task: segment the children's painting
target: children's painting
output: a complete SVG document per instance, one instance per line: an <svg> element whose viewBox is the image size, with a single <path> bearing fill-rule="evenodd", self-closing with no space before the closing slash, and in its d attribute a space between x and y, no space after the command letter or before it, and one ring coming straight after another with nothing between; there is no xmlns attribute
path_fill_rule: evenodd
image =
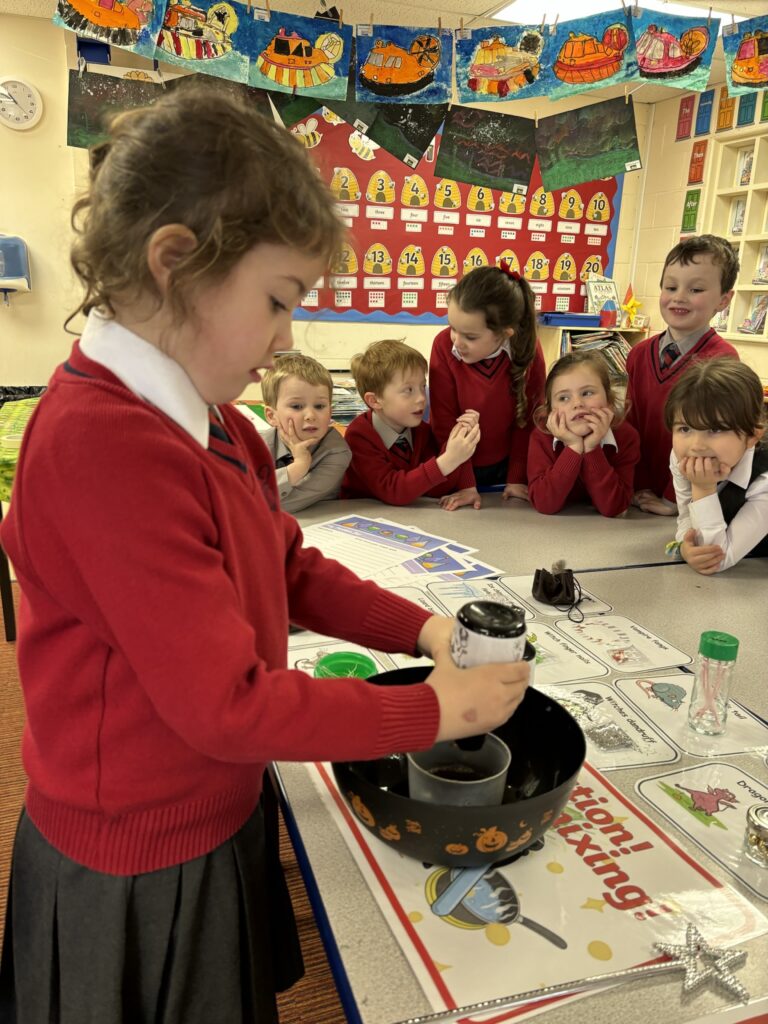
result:
<svg viewBox="0 0 768 1024"><path fill-rule="evenodd" d="M386 100L390 102L430 103L449 102L451 98L452 74L452 32L436 28L416 28L403 26L362 24L357 26L356 45L356 99L361 100Z"/></svg>
<svg viewBox="0 0 768 1024"><path fill-rule="evenodd" d="M246 46L251 58L249 80L251 86L303 96L311 96L321 99L346 99L352 39L352 27L322 18L308 18L275 12L269 21L263 22L247 18Z"/></svg>
<svg viewBox="0 0 768 1024"><path fill-rule="evenodd" d="M634 19L638 71L641 77L670 87L702 92L707 87L720 21L716 18L709 18L703 10L699 18L672 15L653 10L641 10L639 16Z"/></svg>
<svg viewBox="0 0 768 1024"><path fill-rule="evenodd" d="M532 119L482 110L470 107L454 106L447 114L435 170L439 177L526 195L529 186L535 157L534 123Z"/></svg>
<svg viewBox="0 0 768 1024"><path fill-rule="evenodd" d="M134 69L119 72L115 69L104 73L69 72L67 145L85 149L104 140L107 136L107 124L112 115L128 110L149 105L162 96L165 90L188 87L200 81L200 76L184 76L164 79L164 85L156 83L150 72ZM272 117L267 94L238 83L223 81L219 82L203 79L210 87L243 96L266 116Z"/></svg>
<svg viewBox="0 0 768 1024"><path fill-rule="evenodd" d="M448 110L448 104L402 104L380 103L378 107L376 117L368 132L369 138L410 167L415 167L427 151L441 126Z"/></svg>
<svg viewBox="0 0 768 1024"><path fill-rule="evenodd" d="M606 102L583 107L541 119L535 129L535 144L541 167L542 183L545 189L552 190L575 185L585 181L640 169L642 165L639 152L632 97L618 97Z"/></svg>
<svg viewBox="0 0 768 1024"><path fill-rule="evenodd" d="M166 62L199 72L243 83L248 81L249 58L245 46L245 27L251 20L241 6L236 12L234 5L223 0L196 0L194 5L188 0L181 0L177 3L169 0L157 39L156 57Z"/></svg>
<svg viewBox="0 0 768 1024"><path fill-rule="evenodd" d="M157 34L163 19L165 8L165 0L84 0L59 0L53 18L53 23L75 32L82 38L98 40L108 44L152 55Z"/></svg>
<svg viewBox="0 0 768 1024"><path fill-rule="evenodd" d="M637 79L634 35L632 21L622 8L560 23L550 41L551 55L541 82L551 100Z"/></svg>
<svg viewBox="0 0 768 1024"><path fill-rule="evenodd" d="M538 82L543 65L552 49L549 33L544 33L535 26L495 26L491 28L472 30L460 30L455 33L456 57L456 79L458 98L460 103L499 101L510 99L521 99L543 94Z"/></svg>
<svg viewBox="0 0 768 1024"><path fill-rule="evenodd" d="M762 89L768 88L768 16L760 16L737 24L735 32L723 33L723 45L726 67L726 80L728 91L731 96L739 95Z"/></svg>

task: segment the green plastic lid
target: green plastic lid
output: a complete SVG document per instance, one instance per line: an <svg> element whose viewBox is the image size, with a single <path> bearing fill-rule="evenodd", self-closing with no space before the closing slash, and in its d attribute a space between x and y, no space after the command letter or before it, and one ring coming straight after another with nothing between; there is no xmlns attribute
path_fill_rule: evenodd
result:
<svg viewBox="0 0 768 1024"><path fill-rule="evenodd" d="M318 678L339 678L352 677L367 678L377 673L377 667L373 660L365 655L352 651L341 651L328 654L320 658L314 667L314 676Z"/></svg>
<svg viewBox="0 0 768 1024"><path fill-rule="evenodd" d="M737 657L739 645L739 640L730 634L717 631L706 631L701 634L699 648L699 653L713 659L723 661L734 661Z"/></svg>

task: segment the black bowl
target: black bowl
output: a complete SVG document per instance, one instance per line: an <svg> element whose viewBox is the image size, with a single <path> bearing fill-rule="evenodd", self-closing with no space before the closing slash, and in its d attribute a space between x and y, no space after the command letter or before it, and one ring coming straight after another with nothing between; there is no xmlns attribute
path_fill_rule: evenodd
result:
<svg viewBox="0 0 768 1024"><path fill-rule="evenodd" d="M538 839L556 819L566 803L585 758L586 744L583 732L573 717L559 704L530 686L513 717L493 731L509 746L512 754L503 804L490 807L464 807L439 805L411 799L408 794L407 764L404 754L369 761L337 762L332 765L337 785L359 821L371 834L403 854L425 862L453 867L491 864L519 854ZM422 682L431 669L428 665L386 672L369 680L380 685L399 685Z"/></svg>

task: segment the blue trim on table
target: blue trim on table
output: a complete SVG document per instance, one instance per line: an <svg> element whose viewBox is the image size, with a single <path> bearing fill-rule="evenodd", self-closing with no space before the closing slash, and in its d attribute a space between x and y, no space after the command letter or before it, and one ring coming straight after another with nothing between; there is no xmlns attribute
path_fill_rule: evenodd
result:
<svg viewBox="0 0 768 1024"><path fill-rule="evenodd" d="M314 915L348 1024L363 1024L335 938L296 820L291 809L288 797L277 766L273 766L272 776L278 793L281 810Z"/></svg>

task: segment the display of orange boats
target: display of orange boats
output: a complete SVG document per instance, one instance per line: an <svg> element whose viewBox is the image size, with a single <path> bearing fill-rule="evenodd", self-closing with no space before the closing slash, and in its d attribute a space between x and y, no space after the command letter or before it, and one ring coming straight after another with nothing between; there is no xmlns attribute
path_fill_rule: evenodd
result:
<svg viewBox="0 0 768 1024"><path fill-rule="evenodd" d="M435 72L441 60L442 47L438 36L422 33L414 38L408 50L387 40L376 40L359 72L360 83L372 92L386 96L406 95L424 88L433 81Z"/></svg>
<svg viewBox="0 0 768 1024"><path fill-rule="evenodd" d="M582 33L571 33L561 48L553 67L554 74L563 81L570 84L589 84L599 82L612 76L620 70L629 39L627 27L619 22L606 27L601 40L594 36Z"/></svg>
<svg viewBox="0 0 768 1024"><path fill-rule="evenodd" d="M642 76L650 78L668 78L688 73L696 68L704 55L710 40L709 30L705 25L697 26L686 31L678 38L655 24L651 24L636 42L638 70Z"/></svg>
<svg viewBox="0 0 768 1024"><path fill-rule="evenodd" d="M768 32L758 30L746 34L741 42L732 65L731 77L734 84L750 86L761 88L768 86Z"/></svg>
<svg viewBox="0 0 768 1024"><path fill-rule="evenodd" d="M470 68L467 83L468 89L480 94L496 95L502 98L534 82L540 71L539 56L543 47L543 37L540 33L529 30L523 33L516 46L508 44L501 36L497 35L481 42L476 51Z"/></svg>
<svg viewBox="0 0 768 1024"><path fill-rule="evenodd" d="M332 32L321 34L314 45L295 31L288 33L283 27L256 59L256 67L266 77L278 84L288 88L309 88L326 83L335 76L334 63L339 60L343 50L343 38Z"/></svg>

